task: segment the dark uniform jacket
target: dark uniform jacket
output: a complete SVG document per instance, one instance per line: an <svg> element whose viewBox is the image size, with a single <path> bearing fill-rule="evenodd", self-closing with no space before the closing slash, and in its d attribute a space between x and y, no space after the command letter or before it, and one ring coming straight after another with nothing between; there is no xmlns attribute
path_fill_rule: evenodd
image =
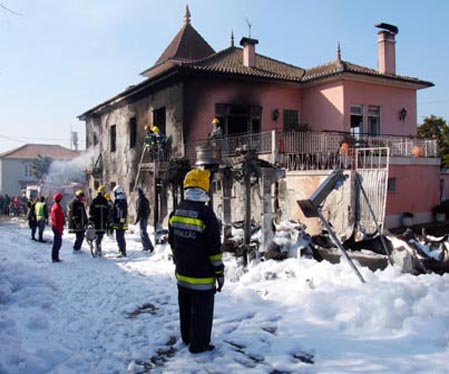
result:
<svg viewBox="0 0 449 374"><path fill-rule="evenodd" d="M111 216L110 208L108 202L104 196L99 194L95 197L90 205L89 212L89 223L93 225L96 231L103 231L105 232L108 228L110 221L110 214Z"/></svg>
<svg viewBox="0 0 449 374"><path fill-rule="evenodd" d="M217 219L211 208L207 206L202 202L189 201L185 200L179 206L170 216L169 223L169 242L171 246L176 266L176 275L178 286L197 291L215 290L216 277L223 275L224 267L222 260L221 244L219 227Z"/></svg>
<svg viewBox="0 0 449 374"><path fill-rule="evenodd" d="M126 199L118 199L116 198L113 205L112 210L112 214L113 228L116 229L123 230L127 230L128 227L127 222L128 208Z"/></svg>
<svg viewBox="0 0 449 374"><path fill-rule="evenodd" d="M83 203L79 198L75 198L68 204L68 225L69 233L74 233L84 231L86 230L88 221L86 211Z"/></svg>
<svg viewBox="0 0 449 374"><path fill-rule="evenodd" d="M30 229L37 226L37 221L35 209L35 205L36 203L32 201L30 201L26 204L28 205L27 217Z"/></svg>
<svg viewBox="0 0 449 374"><path fill-rule="evenodd" d="M139 197L136 202L136 211L137 215L136 220L136 224L142 218L148 218L150 214L150 207L149 200L144 196L139 196Z"/></svg>

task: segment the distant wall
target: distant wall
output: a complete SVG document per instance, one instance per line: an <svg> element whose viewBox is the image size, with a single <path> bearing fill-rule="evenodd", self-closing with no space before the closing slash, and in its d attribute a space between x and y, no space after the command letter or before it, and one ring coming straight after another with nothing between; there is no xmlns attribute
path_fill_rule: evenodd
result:
<svg viewBox="0 0 449 374"><path fill-rule="evenodd" d="M2 194L8 194L9 196L13 196L20 195L22 186L20 182L25 180L25 162L22 160L8 159L0 160L1 173L0 188Z"/></svg>

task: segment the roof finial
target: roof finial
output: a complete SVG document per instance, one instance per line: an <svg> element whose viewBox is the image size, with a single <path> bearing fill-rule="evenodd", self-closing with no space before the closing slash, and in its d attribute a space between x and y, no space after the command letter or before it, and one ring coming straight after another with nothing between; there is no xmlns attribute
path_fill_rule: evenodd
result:
<svg viewBox="0 0 449 374"><path fill-rule="evenodd" d="M184 15L185 20L185 24L190 24L191 15L189 9L188 5L186 5L185 16Z"/></svg>
<svg viewBox="0 0 449 374"><path fill-rule="evenodd" d="M338 42L337 51L337 60L340 61L341 61L341 53L340 42Z"/></svg>
<svg viewBox="0 0 449 374"><path fill-rule="evenodd" d="M231 34L231 47L234 47L234 34L232 29Z"/></svg>

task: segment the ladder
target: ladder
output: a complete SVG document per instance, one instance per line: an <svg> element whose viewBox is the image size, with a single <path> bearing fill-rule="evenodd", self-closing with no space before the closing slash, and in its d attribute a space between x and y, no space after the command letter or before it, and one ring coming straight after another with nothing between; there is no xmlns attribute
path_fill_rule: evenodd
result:
<svg viewBox="0 0 449 374"><path fill-rule="evenodd" d="M153 162L145 162L145 155L149 155L153 156L151 161L156 162L158 162L159 158L158 151L158 147L154 150L154 145L146 144L145 143L139 163L136 177L133 190L136 191L142 171L150 171L155 169L155 166L151 163Z"/></svg>

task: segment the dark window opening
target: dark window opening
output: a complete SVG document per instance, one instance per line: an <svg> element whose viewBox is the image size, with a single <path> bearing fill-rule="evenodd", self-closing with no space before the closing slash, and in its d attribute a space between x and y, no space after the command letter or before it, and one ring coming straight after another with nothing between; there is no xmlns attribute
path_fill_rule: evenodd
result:
<svg viewBox="0 0 449 374"><path fill-rule="evenodd" d="M93 135L93 144L95 147L98 143L98 137L96 132L94 132Z"/></svg>
<svg viewBox="0 0 449 374"><path fill-rule="evenodd" d="M397 184L396 186L397 179L395 178L388 178L387 191L390 192L396 192L397 190Z"/></svg>
<svg viewBox="0 0 449 374"><path fill-rule="evenodd" d="M262 107L258 106L239 105L229 104L216 104L215 109L215 117L219 119L223 132L225 136L248 133L257 133L262 131Z"/></svg>
<svg viewBox="0 0 449 374"><path fill-rule="evenodd" d="M163 107L152 111L154 112L153 113L153 126L157 126L159 129L161 133L166 134L166 109L167 108Z"/></svg>
<svg viewBox="0 0 449 374"><path fill-rule="evenodd" d="M137 121L136 117L131 117L129 123L129 146L130 148L134 148L136 146L137 140Z"/></svg>
<svg viewBox="0 0 449 374"><path fill-rule="evenodd" d="M284 111L283 109L283 130L286 131L299 131L299 112L296 110L289 110L285 109Z"/></svg>
<svg viewBox="0 0 449 374"><path fill-rule="evenodd" d="M110 150L111 152L115 152L116 150L116 125L112 125L110 128Z"/></svg>
<svg viewBox="0 0 449 374"><path fill-rule="evenodd" d="M380 134L380 107L378 106L369 106L368 109L368 134L371 136L379 136Z"/></svg>
<svg viewBox="0 0 449 374"><path fill-rule="evenodd" d="M351 135L352 135L356 138L360 138L363 132L363 110L362 106L351 106L350 111L351 109L350 124L350 129Z"/></svg>

